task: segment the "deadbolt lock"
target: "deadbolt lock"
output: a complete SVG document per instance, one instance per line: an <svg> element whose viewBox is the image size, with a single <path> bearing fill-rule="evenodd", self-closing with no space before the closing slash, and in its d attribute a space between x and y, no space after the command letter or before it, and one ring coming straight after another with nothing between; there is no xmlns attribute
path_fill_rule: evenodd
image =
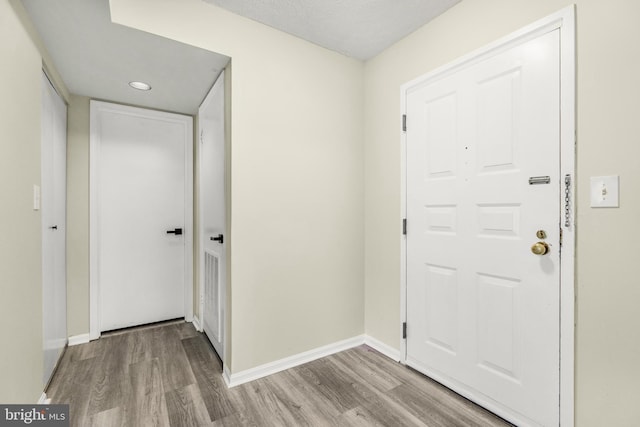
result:
<svg viewBox="0 0 640 427"><path fill-rule="evenodd" d="M536 236L540 239L546 239L547 235L545 231L543 230L539 230L536 232Z"/></svg>

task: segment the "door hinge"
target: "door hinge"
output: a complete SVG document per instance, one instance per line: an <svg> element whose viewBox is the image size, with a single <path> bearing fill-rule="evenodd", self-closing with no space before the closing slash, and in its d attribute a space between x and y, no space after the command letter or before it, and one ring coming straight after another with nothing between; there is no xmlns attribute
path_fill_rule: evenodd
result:
<svg viewBox="0 0 640 427"><path fill-rule="evenodd" d="M407 338L407 323L405 322L403 322L402 327L402 338L405 339Z"/></svg>
<svg viewBox="0 0 640 427"><path fill-rule="evenodd" d="M402 116L402 131L405 132L407 131L407 116L408 115L404 114Z"/></svg>
<svg viewBox="0 0 640 427"><path fill-rule="evenodd" d="M561 248L563 244L563 229L561 225L559 228L559 244Z"/></svg>
<svg viewBox="0 0 640 427"><path fill-rule="evenodd" d="M201 130L200 135L200 143L203 143L203 132L205 131Z"/></svg>
<svg viewBox="0 0 640 427"><path fill-rule="evenodd" d="M405 217L402 221L402 233L403 235L407 235L407 220Z"/></svg>

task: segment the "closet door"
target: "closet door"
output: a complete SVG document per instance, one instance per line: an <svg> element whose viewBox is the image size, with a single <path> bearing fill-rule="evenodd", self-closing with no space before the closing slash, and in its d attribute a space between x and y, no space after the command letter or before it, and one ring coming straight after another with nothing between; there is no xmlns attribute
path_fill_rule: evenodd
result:
<svg viewBox="0 0 640 427"><path fill-rule="evenodd" d="M44 368L43 379L44 385L48 382L67 342L66 305L66 150L67 128L67 111L65 103L56 92L43 72L42 81L41 166L41 207L42 229L42 270L43 292L43 336Z"/></svg>
<svg viewBox="0 0 640 427"><path fill-rule="evenodd" d="M226 301L226 248L228 244L229 236L225 235L226 229L225 169L224 71L217 80L199 109L200 141L200 218L201 226L200 243L201 317L203 329L222 361L224 362L224 344Z"/></svg>

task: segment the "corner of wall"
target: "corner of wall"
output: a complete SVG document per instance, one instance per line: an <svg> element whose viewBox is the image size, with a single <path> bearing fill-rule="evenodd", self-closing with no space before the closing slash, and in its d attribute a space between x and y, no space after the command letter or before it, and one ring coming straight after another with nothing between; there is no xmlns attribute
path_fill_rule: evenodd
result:
<svg viewBox="0 0 640 427"><path fill-rule="evenodd" d="M43 391L43 358L41 226L40 212L33 209L33 185L40 185L41 175L40 159L41 155L40 119L41 115L41 57L24 27L18 14L7 0L0 3L0 102L0 169L0 192L3 198L3 207L0 211L0 222L12 225L4 229L0 245L2 296L0 300L0 333L3 343L3 349L0 353L0 366L2 370L2 380L0 384L0 403L36 402Z"/></svg>
<svg viewBox="0 0 640 427"><path fill-rule="evenodd" d="M69 99L68 113L67 146L67 306L68 336L75 336L89 333L89 244L88 240L89 226L89 124L90 98L82 96L71 95Z"/></svg>

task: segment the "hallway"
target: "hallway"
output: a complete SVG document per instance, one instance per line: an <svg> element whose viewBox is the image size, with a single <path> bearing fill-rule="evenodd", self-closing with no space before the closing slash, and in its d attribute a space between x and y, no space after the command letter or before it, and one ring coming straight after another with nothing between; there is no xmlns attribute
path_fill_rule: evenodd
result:
<svg viewBox="0 0 640 427"><path fill-rule="evenodd" d="M321 426L508 426L506 422L436 383L364 346L358 347L249 383L228 390L222 378L220 363L205 337L196 331L190 323L177 321L106 334L99 340L68 348L48 390L53 403L70 403L71 425L80 426Z"/></svg>

